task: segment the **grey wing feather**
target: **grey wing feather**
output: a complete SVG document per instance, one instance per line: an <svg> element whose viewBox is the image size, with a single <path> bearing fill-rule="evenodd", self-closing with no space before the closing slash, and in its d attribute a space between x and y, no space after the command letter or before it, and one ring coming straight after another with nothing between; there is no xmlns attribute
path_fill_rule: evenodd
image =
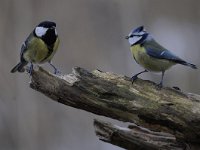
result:
<svg viewBox="0 0 200 150"><path fill-rule="evenodd" d="M33 35L33 31L28 37L24 43L22 45L20 55L20 61L17 65L12 68L11 73L14 73L18 71L19 72L24 72L25 71L24 66L25 66L29 63L24 59L23 55L24 53L28 48L27 48L29 43L28 43L30 40L31 36L33 36L32 33Z"/></svg>
<svg viewBox="0 0 200 150"><path fill-rule="evenodd" d="M20 55L20 62L12 68L11 73L14 73L18 71L19 72L24 72L25 71L24 66L26 66L28 62L25 62L27 61L23 58L23 54L26 49L27 49L26 44L26 43L25 41L22 45Z"/></svg>
<svg viewBox="0 0 200 150"><path fill-rule="evenodd" d="M29 42L31 37L33 36L33 32L32 32L25 41L22 45L20 55L21 62L25 61L23 57L24 52L26 51L29 43L27 42Z"/></svg>
<svg viewBox="0 0 200 150"><path fill-rule="evenodd" d="M24 61L23 54L27 48L26 43L25 41L22 45L20 55L21 62L23 62Z"/></svg>

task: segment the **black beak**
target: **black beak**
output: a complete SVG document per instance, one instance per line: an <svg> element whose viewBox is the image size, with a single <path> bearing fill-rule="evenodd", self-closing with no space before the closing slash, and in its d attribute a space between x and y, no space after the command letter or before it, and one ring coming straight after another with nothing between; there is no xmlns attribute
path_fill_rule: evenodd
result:
<svg viewBox="0 0 200 150"><path fill-rule="evenodd" d="M125 39L129 39L129 36L126 36Z"/></svg>

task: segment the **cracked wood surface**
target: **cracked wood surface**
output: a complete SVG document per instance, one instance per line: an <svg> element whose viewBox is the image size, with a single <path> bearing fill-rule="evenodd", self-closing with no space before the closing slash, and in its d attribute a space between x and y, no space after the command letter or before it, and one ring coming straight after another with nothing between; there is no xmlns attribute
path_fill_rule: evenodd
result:
<svg viewBox="0 0 200 150"><path fill-rule="evenodd" d="M172 135L167 133L161 132L154 132L136 125L132 125L127 128L128 127L122 127L109 123L95 119L94 122L95 132L99 139L105 142L110 143L129 150L138 150L136 149L145 150L179 150L188 149L187 144L183 143L177 142L175 137Z"/></svg>
<svg viewBox="0 0 200 150"><path fill-rule="evenodd" d="M79 67L75 67L71 74L56 76L46 71L41 68L37 71L33 71L30 87L44 94L54 100L60 103L100 115L126 122L134 123L150 130L158 132L161 131L174 135L178 141L182 141L190 143L200 143L200 96L196 94L187 94L180 91L169 88L163 88L159 91L153 82L137 79L132 86L128 77L108 72L104 72L97 70L91 72Z"/></svg>

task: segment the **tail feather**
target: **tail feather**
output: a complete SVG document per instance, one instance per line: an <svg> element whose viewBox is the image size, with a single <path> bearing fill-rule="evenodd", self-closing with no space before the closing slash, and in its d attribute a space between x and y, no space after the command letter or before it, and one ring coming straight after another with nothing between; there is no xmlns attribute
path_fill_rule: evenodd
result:
<svg viewBox="0 0 200 150"><path fill-rule="evenodd" d="M196 65L186 62L182 62L181 64L187 66L188 66L194 69L198 69Z"/></svg>
<svg viewBox="0 0 200 150"><path fill-rule="evenodd" d="M28 65L27 64L27 62L21 62L17 64L11 71L11 73L14 73L18 71L19 72L24 72L25 71L24 66Z"/></svg>

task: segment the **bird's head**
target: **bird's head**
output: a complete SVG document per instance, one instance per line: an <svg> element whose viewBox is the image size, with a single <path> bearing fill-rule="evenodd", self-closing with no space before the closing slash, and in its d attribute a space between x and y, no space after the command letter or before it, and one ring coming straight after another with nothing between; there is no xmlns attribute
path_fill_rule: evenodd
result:
<svg viewBox="0 0 200 150"><path fill-rule="evenodd" d="M38 37L40 37L45 36L48 30L52 30L56 36L57 34L56 27L56 23L54 22L48 21L44 21L40 23L36 26L36 27L34 31L35 31L35 35Z"/></svg>
<svg viewBox="0 0 200 150"><path fill-rule="evenodd" d="M36 37L40 38L44 40L46 44L50 45L54 43L57 37L56 23L51 21L44 21L40 23L39 23L34 30L34 35L35 33Z"/></svg>
<svg viewBox="0 0 200 150"><path fill-rule="evenodd" d="M129 40L130 45L134 45L138 44L143 43L146 38L147 38L148 34L144 28L145 27L141 26L137 28L132 30L131 31L128 36L124 37Z"/></svg>

